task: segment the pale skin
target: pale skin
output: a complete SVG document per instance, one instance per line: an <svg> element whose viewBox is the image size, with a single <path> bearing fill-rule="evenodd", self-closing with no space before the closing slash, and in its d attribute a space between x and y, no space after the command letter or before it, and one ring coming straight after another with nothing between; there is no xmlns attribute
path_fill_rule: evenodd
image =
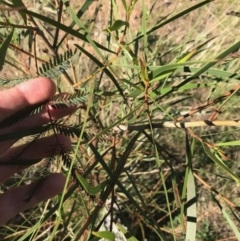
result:
<svg viewBox="0 0 240 241"><path fill-rule="evenodd" d="M39 203L48 199L60 193L63 189L65 182L65 177L59 173L54 173L43 179L40 185L29 202L23 202L26 197L26 193L29 189L29 185L25 185L14 188L0 195L0 225L4 225L8 221L19 213L34 206ZM17 111L27 106L45 101L55 94L56 88L54 83L50 79L44 78L38 78L26 82L12 88L6 90L0 91L0 122L13 114ZM1 183L8 179L15 173L27 167L22 164L21 166L21 159L41 159L46 157L46 152L56 141L55 136L46 137L38 141L19 157L19 165L0 165L0 181ZM28 117L14 125L8 128L0 128L0 135L6 133L18 130L45 124L49 122L49 115L46 108L44 111L38 114ZM0 142L0 162L11 161L10 157L12 153L16 152L16 148L21 148L21 146L12 148L10 147L18 140L11 140L9 141ZM66 109L56 110L49 107L52 119L55 120L61 118L74 112L75 108L71 107ZM59 134L57 140L69 148L71 144L68 138Z"/></svg>

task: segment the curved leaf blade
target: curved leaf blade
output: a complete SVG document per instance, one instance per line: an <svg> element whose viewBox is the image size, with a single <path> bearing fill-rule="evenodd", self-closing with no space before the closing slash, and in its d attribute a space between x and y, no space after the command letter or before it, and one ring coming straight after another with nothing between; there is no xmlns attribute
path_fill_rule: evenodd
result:
<svg viewBox="0 0 240 241"><path fill-rule="evenodd" d="M3 42L0 47L0 57L1 55L0 62L0 70L2 70L5 60L7 50L10 44L14 31L14 29L12 29L12 31L10 33Z"/></svg>

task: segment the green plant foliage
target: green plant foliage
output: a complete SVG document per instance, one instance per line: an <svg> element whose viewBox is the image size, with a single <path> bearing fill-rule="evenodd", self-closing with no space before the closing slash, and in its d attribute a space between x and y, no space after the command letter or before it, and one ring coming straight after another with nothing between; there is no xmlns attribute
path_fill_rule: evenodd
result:
<svg viewBox="0 0 240 241"><path fill-rule="evenodd" d="M1 160L1 166L30 165L29 169L15 175L1 186L4 190L32 182L23 202L29 202L41 187L43 178L50 172L62 172L66 177L66 184L62 194L51 200L14 218L0 229L0 240L62 240L133 240L192 241L224 239L231 237L239 238L239 151L239 90L240 42L238 38L240 29L238 24L239 10L234 8L234 1L218 2L213 0L197 1L67 1L40 1L27 5L25 1L1 1L0 23L5 29L0 30L1 69L0 90L10 88L36 77L49 77L56 85L57 93L46 101L23 109L0 122L0 144L6 141L16 142L16 146L23 146L14 152L9 160ZM43 160L21 158L35 143L49 136L55 137L56 144L50 146ZM15 128L28 118L40 115L43 111L47 112L49 123L33 127L19 129ZM75 113L59 120L53 118L51 111L75 107ZM59 135L71 140L71 148L68 148L59 141Z"/></svg>
<svg viewBox="0 0 240 241"><path fill-rule="evenodd" d="M0 64L0 70L2 69L4 64L6 53L12 38L14 31L14 29L12 29L12 31L10 33L2 43L0 47L0 53L1 57Z"/></svg>
<svg viewBox="0 0 240 241"><path fill-rule="evenodd" d="M128 22L120 20L116 20L111 26L106 29L111 32L114 31L118 30L122 27L124 26L128 26L129 25Z"/></svg>

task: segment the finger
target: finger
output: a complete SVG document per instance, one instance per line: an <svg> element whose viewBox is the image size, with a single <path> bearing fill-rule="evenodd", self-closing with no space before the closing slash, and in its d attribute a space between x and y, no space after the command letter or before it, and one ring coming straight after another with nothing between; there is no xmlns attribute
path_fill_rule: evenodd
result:
<svg viewBox="0 0 240 241"><path fill-rule="evenodd" d="M36 205L41 202L53 197L58 194L63 190L65 182L65 176L59 173L55 173L43 179L40 184L33 196L29 202L23 202L26 198L26 194L29 189L31 184L29 185L18 187L10 190L0 195L0 225L4 225L8 221L19 213Z"/></svg>
<svg viewBox="0 0 240 241"><path fill-rule="evenodd" d="M16 130L20 130L28 128L30 128L43 125L47 123L51 120L54 121L63 117L69 115L73 113L77 110L77 106L72 106L62 109L55 109L50 106L46 107L40 113L32 115L27 117L22 120L20 120L15 124L9 127L0 128L0 134L3 134L12 132Z"/></svg>
<svg viewBox="0 0 240 241"><path fill-rule="evenodd" d="M50 111L50 115L49 117L49 113L44 112L39 114L34 115L30 117L25 118L24 120L19 122L15 125L14 125L9 128L0 129L0 134L13 133L14 131L32 128L34 127L41 126L49 122L50 117L52 121L54 121L63 117L71 114L75 112L77 108L78 107L69 107L65 109L54 109L50 107L49 106ZM12 140L1 142L1 145L0 154L4 152L18 140L19 139L12 139Z"/></svg>
<svg viewBox="0 0 240 241"><path fill-rule="evenodd" d="M54 82L47 78L41 77L36 79L30 80L14 87L3 91L1 91L0 98L0 110L1 112L0 121L10 116L16 112L17 111L29 105L40 103L48 99L52 96L53 96L56 90L56 86L55 86Z"/></svg>
<svg viewBox="0 0 240 241"><path fill-rule="evenodd" d="M69 138L63 135L57 134L59 135L55 135L48 137L42 138L31 144L27 143L23 145L14 147L10 149L0 156L0 161L5 163L9 161L9 165L1 164L0 167L0 183L6 180L10 177L15 173L28 167L29 167L30 163L33 164L42 159L51 156L55 155L59 155L61 152L60 144L65 150L70 150L71 142Z"/></svg>

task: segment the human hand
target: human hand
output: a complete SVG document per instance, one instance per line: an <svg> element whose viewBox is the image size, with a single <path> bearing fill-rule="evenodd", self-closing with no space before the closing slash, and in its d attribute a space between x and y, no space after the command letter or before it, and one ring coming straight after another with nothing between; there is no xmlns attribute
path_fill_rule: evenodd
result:
<svg viewBox="0 0 240 241"><path fill-rule="evenodd" d="M19 213L34 206L40 202L48 199L56 195L62 191L65 182L65 178L61 173L56 173L50 175L42 180L40 185L29 202L22 202L26 198L26 194L31 184L14 188L0 195L0 225L4 225L6 222ZM42 77L25 82L10 89L0 91L0 122L25 107L46 101L54 95L56 90L55 84L51 80ZM27 167L21 164L21 159L24 160L41 159L46 157L49 146L56 143L55 135L41 139L35 142L34 144L18 157L19 165L0 165L0 183L2 183L15 173ZM12 126L0 129L0 135L3 134L12 132L15 130L22 130L28 128L42 125L49 122L49 115L46 109L42 111L42 112L28 117ZM21 150L25 145L10 148L17 140L10 140L6 141L0 142L0 162L10 162L12 154L17 150ZM72 113L76 109L73 107L63 109L56 109L50 108L51 119L54 120L61 118ZM63 143L65 147L70 148L71 144L69 138L59 134L57 138L59 142Z"/></svg>

